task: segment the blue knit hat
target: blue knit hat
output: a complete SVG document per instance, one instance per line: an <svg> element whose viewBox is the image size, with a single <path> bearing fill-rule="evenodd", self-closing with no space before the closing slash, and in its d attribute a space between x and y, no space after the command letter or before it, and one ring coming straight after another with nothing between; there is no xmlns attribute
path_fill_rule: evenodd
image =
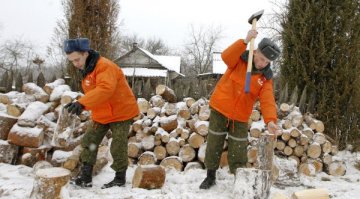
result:
<svg viewBox="0 0 360 199"><path fill-rule="evenodd" d="M280 50L278 46L272 41L268 38L263 38L258 45L258 48L263 55L270 60L273 61L279 56L281 51Z"/></svg>
<svg viewBox="0 0 360 199"><path fill-rule="evenodd" d="M64 49L65 53L71 53L75 51L82 52L88 51L92 49L90 49L89 40L86 38L78 38L76 39L68 39L64 41Z"/></svg>

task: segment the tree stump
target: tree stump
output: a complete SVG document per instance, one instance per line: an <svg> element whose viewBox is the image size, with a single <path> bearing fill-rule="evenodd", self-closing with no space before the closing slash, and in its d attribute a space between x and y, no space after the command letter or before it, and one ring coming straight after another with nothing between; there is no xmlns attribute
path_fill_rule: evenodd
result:
<svg viewBox="0 0 360 199"><path fill-rule="evenodd" d="M36 172L36 175L34 184L33 189L30 196L31 199L35 199L39 198L44 199L58 199L62 198L61 195L61 190L63 186L67 184L70 178L70 171L66 169L58 167L57 167L52 168L40 169Z"/></svg>
<svg viewBox="0 0 360 199"><path fill-rule="evenodd" d="M234 198L239 198L237 197L241 196L241 198L261 199L265 199L269 197L271 185L271 170L262 170L251 168L238 168L236 171L234 188L233 192L234 196Z"/></svg>
<svg viewBox="0 0 360 199"><path fill-rule="evenodd" d="M132 187L134 188L153 189L157 189L162 187L165 181L165 179L166 175L165 170L162 166L154 165L147 165L145 166L138 166L135 171L132 182Z"/></svg>

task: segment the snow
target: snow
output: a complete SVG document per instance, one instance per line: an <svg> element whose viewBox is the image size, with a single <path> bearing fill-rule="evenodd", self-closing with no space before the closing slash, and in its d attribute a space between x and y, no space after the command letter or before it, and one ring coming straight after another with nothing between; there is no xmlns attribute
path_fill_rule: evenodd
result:
<svg viewBox="0 0 360 199"><path fill-rule="evenodd" d="M43 133L43 129L38 127L33 127L35 128L29 127L22 127L17 124L16 124L12 127L11 132L16 132L17 135L21 136L34 137L38 137Z"/></svg>
<svg viewBox="0 0 360 199"><path fill-rule="evenodd" d="M132 76L149 77L167 77L167 70L156 69L142 68L122 68L122 70L125 76ZM135 73L134 71L135 69Z"/></svg>
<svg viewBox="0 0 360 199"><path fill-rule="evenodd" d="M50 98L49 100L51 101L55 101L59 99L60 99L64 92L69 91L71 91L71 88L67 85L59 85L58 87L57 85L51 93Z"/></svg>
<svg viewBox="0 0 360 199"><path fill-rule="evenodd" d="M109 163L98 175L93 177L93 188L78 188L73 185L68 184L65 188L68 193L70 199L94 199L98 198L111 199L119 198L123 199L127 198L140 199L191 199L195 198L200 199L208 199L212 198L223 199L233 198L234 186L234 176L228 172L228 168L222 168L217 171L217 184L209 190L202 190L198 188L200 184L206 175L206 170L200 169L191 169L183 172L179 172L174 170L166 170L166 178L164 186L160 189L148 190L137 188L132 188L132 178L137 166L129 166L126 177L127 181L125 187L116 187L105 189L100 188L103 184L111 181L114 176L114 172L110 167ZM354 167L355 162L360 162L360 153L351 153L347 151L341 151L336 157L342 160L346 160L347 170L345 176L337 177L328 175L324 173L320 173L313 177L300 176L300 181L302 185L277 187L273 186L271 189L271 194L280 193L290 197L293 192L311 188L325 188L329 192L332 199L355 199L359 198L360 192L360 171ZM0 163L0 197L3 199L19 199L28 198L31 192L34 181L34 175L31 168L23 165L12 165Z"/></svg>

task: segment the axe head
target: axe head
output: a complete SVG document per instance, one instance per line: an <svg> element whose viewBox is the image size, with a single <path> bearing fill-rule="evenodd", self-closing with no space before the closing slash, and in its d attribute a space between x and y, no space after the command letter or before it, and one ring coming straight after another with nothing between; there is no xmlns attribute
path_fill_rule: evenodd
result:
<svg viewBox="0 0 360 199"><path fill-rule="evenodd" d="M255 19L259 20L262 15L264 12L264 10L261 10L255 13L249 18L248 22L251 24L252 24L253 20L254 19Z"/></svg>

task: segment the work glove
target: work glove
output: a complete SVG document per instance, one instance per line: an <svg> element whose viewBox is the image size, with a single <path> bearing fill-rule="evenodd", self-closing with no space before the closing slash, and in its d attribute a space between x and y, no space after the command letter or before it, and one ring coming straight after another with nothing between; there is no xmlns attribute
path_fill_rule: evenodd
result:
<svg viewBox="0 0 360 199"><path fill-rule="evenodd" d="M83 110L84 107L78 102L73 102L69 103L63 107L65 108L69 111L68 112L73 114L80 115Z"/></svg>

